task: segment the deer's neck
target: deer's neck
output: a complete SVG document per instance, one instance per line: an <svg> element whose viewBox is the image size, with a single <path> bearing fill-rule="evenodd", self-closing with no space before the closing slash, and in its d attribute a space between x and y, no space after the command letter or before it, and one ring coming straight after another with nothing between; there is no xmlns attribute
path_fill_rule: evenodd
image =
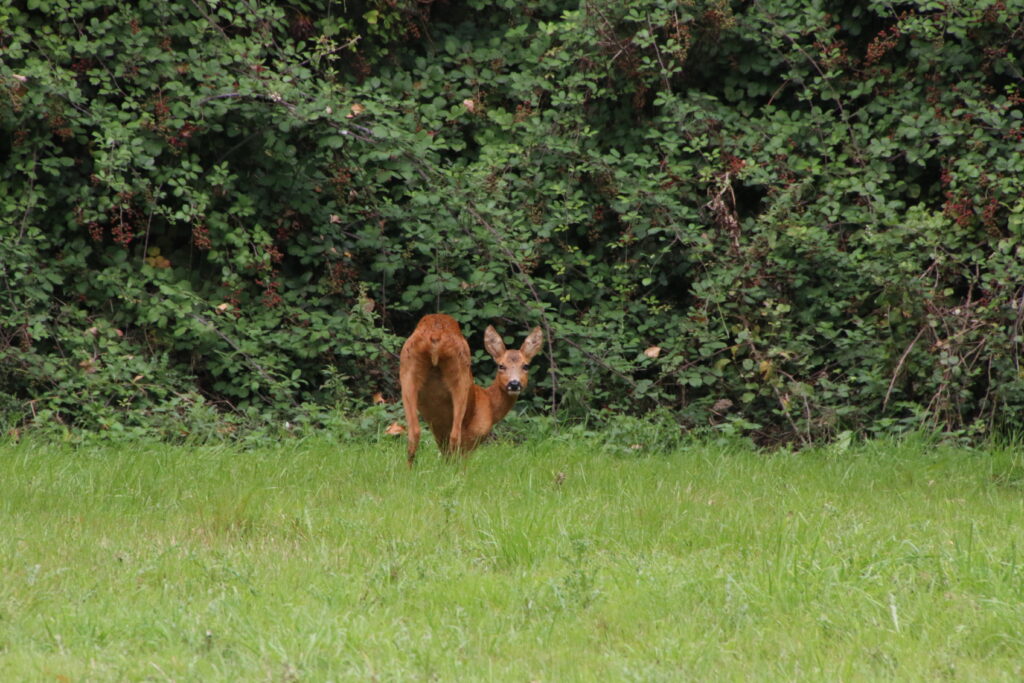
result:
<svg viewBox="0 0 1024 683"><path fill-rule="evenodd" d="M516 401L516 397L505 392L497 382L494 382L484 391L490 406L492 418L492 424L496 423L504 418L510 410Z"/></svg>

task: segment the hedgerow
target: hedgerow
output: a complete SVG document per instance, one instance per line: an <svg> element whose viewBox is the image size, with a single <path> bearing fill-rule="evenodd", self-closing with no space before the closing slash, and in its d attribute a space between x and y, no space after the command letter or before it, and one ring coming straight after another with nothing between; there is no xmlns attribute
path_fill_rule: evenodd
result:
<svg viewBox="0 0 1024 683"><path fill-rule="evenodd" d="M1023 427L1024 377L1020 368L1024 299L1024 145L1021 2L824 3L626 0L285 2L197 0L191 3L29 0L0 7L0 290L0 411L7 423L178 433L227 413L267 423L332 408L358 412L376 394L396 400L396 350L421 314L441 309L460 318L475 350L487 323L512 336L541 323L549 340L529 403L560 418L610 413L669 414L684 427L749 434L765 441L811 442L838 434L934 427L975 436Z"/></svg>

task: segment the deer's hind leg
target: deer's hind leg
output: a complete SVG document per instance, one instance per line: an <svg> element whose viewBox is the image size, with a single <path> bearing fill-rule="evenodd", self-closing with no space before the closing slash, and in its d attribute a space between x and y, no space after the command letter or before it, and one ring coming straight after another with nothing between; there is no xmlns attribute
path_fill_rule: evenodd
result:
<svg viewBox="0 0 1024 683"><path fill-rule="evenodd" d="M400 381L403 405L407 427L407 466L413 466L421 434L421 429L418 417L418 392L419 384L415 364L405 362L407 358L403 357L400 372Z"/></svg>

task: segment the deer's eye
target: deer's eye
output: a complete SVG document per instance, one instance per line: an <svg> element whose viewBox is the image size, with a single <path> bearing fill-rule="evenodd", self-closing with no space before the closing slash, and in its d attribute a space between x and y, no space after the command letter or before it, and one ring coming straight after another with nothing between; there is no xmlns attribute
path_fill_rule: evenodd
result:
<svg viewBox="0 0 1024 683"><path fill-rule="evenodd" d="M500 371L504 371L508 369L507 368L505 365L499 364L498 366L498 370Z"/></svg>
<svg viewBox="0 0 1024 683"><path fill-rule="evenodd" d="M527 362L527 364L524 364L522 367L523 370L527 370L531 367L530 366Z"/></svg>

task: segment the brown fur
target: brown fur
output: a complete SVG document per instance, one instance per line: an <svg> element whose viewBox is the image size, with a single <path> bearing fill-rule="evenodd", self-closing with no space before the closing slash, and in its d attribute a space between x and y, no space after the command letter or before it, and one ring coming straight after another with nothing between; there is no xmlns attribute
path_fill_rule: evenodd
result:
<svg viewBox="0 0 1024 683"><path fill-rule="evenodd" d="M505 417L528 382L527 370L529 362L540 350L543 338L542 330L538 326L530 333L520 349L509 350L491 325L485 330L485 348L498 364L498 372L494 382L486 389L473 384L469 347L457 321L445 314L431 314L423 317L412 334L403 346L400 357L400 381L408 431L407 463L413 465L421 433L418 415L427 422L442 453L464 455L473 450L492 429L493 425ZM519 387L518 393L509 391L516 381Z"/></svg>

